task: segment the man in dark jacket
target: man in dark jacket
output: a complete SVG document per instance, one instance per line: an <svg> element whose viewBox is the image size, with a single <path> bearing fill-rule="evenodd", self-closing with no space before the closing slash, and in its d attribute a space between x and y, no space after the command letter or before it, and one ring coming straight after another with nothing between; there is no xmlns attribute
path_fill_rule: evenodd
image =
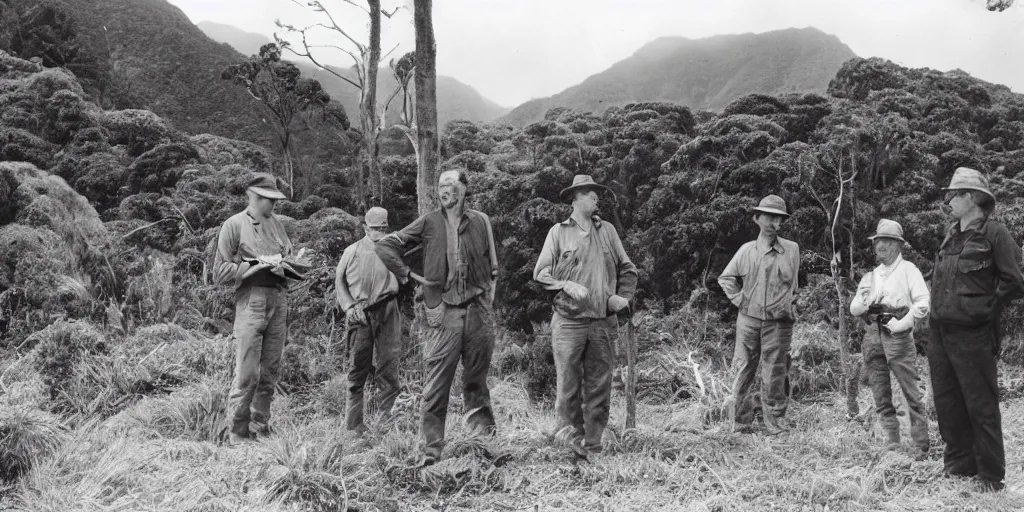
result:
<svg viewBox="0 0 1024 512"><path fill-rule="evenodd" d="M465 170L444 171L439 177L438 190L441 208L422 216L400 231L384 237L377 243L376 252L385 265L404 285L410 277L422 286L427 324L424 352L426 371L423 393L421 433L424 444L423 466L439 460L443 448L450 389L459 361L463 364L463 395L468 424L479 433L493 434L496 428L486 379L494 347L493 313L492 304L498 267L490 221L486 214L465 208L465 197L468 181ZM405 251L419 244L423 245L423 277L413 273L401 258Z"/></svg>
<svg viewBox="0 0 1024 512"><path fill-rule="evenodd" d="M945 470L948 475L977 476L986 490L999 490L1004 487L1005 461L997 380L997 360L999 353L998 323L1000 312L1011 300L1024 294L1024 278L1020 269L1021 251L1003 224L989 218L996 205L987 178L977 170L961 167L956 170L945 198L951 210L952 223L936 257L931 287L932 294L931 329L934 337L927 352L940 433L946 444L944 456Z"/></svg>

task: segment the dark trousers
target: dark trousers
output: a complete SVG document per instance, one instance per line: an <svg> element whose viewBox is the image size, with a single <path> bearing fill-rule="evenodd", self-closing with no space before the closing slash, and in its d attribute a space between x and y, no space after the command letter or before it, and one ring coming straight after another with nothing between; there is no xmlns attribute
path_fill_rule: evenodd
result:
<svg viewBox="0 0 1024 512"><path fill-rule="evenodd" d="M373 372L378 383L381 411L390 411L400 391L398 372L401 330L401 317L397 300L390 298L379 304L366 310L367 324L348 325L347 335L350 353L350 367L348 375L348 391L346 413L346 427L350 430L357 430L363 425L364 411L364 387L369 375ZM376 369L374 365L374 353L376 353Z"/></svg>
<svg viewBox="0 0 1024 512"><path fill-rule="evenodd" d="M944 455L945 470L950 474L967 476L976 475L986 480L998 482L1003 480L1005 473L1005 459L999 402L995 348L996 344L995 333L992 324L970 327L931 321L933 337L927 351L940 434L946 444Z"/></svg>
<svg viewBox="0 0 1024 512"><path fill-rule="evenodd" d="M427 311L428 324L426 329L424 352L426 371L423 393L421 434L424 442L424 453L439 458L444 445L445 427L451 387L459 362L463 364L463 390L464 406L468 415L466 422L470 427L485 433L494 433L495 421L492 410L487 378L494 347L493 319L490 307L479 301L473 301L464 307L441 304ZM432 325L431 317L436 319L436 324Z"/></svg>

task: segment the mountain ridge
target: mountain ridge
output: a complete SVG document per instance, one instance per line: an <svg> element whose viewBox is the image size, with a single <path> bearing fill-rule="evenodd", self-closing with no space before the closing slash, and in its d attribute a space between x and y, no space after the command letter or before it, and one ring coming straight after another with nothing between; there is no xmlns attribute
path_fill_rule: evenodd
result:
<svg viewBox="0 0 1024 512"><path fill-rule="evenodd" d="M797 29L786 29L755 34L719 35L698 39L675 36L660 37L642 46L629 57L552 96L530 100L516 107L496 122L520 126L542 119L545 112L555 107L601 112L610 107L643 101L662 101L682 104L694 109L719 110L735 99L750 94L823 93L842 63L856 56L839 38L812 27Z"/></svg>

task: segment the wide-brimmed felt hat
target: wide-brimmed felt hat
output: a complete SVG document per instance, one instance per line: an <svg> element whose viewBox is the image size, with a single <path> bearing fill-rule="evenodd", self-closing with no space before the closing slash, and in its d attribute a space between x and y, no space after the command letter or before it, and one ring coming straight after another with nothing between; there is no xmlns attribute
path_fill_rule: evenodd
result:
<svg viewBox="0 0 1024 512"><path fill-rule="evenodd" d="M364 214L364 221L367 226L375 228L389 227L388 216L388 211L381 207L372 207Z"/></svg>
<svg viewBox="0 0 1024 512"><path fill-rule="evenodd" d="M977 170L965 167L960 167L955 170L949 186L943 189L952 191L959 190L974 190L982 192L988 195L995 201L995 197L990 188L988 178L981 172Z"/></svg>
<svg viewBox="0 0 1024 512"><path fill-rule="evenodd" d="M247 189L265 198L278 200L287 198L277 187L277 179L271 174L264 172L257 172L250 175Z"/></svg>
<svg viewBox="0 0 1024 512"><path fill-rule="evenodd" d="M885 238L894 239L904 243L907 243L903 237L903 228L898 222L887 219L880 219L877 225L875 234L868 238L873 241L879 238Z"/></svg>
<svg viewBox="0 0 1024 512"><path fill-rule="evenodd" d="M778 215L789 218L785 201L779 196L773 194L763 198L753 210L757 212L769 214Z"/></svg>
<svg viewBox="0 0 1024 512"><path fill-rule="evenodd" d="M575 190L586 188L590 188L605 191L610 190L606 187L596 183L590 175L579 174L574 176L572 184L568 187L562 190L559 195L562 201L571 202L572 194Z"/></svg>

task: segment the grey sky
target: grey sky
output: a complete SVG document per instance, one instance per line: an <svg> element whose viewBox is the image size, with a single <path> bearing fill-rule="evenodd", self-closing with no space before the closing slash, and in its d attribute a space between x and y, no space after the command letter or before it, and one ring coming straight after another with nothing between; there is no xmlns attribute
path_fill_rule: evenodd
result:
<svg viewBox="0 0 1024 512"><path fill-rule="evenodd" d="M979 78L1008 85L1017 92L1024 92L1024 5L1016 5L1002 14L987 11L982 0L434 0L434 23L438 52L438 72L473 86L486 97L510 108L534 97L549 96L607 68L657 37L677 35L692 38L732 33L761 32L790 27L813 26L838 37L860 56L880 56L906 66L945 70L960 68ZM208 20L271 36L275 19L302 26L318 20L309 10L289 0L169 0L183 10L193 22ZM413 49L412 13L409 5L385 23L382 40L386 51L398 43L397 55ZM339 22L355 34L366 34L365 14L341 0L322 0ZM386 10L412 2L408 0L381 0ZM345 55L337 52L329 60L345 64Z"/></svg>

